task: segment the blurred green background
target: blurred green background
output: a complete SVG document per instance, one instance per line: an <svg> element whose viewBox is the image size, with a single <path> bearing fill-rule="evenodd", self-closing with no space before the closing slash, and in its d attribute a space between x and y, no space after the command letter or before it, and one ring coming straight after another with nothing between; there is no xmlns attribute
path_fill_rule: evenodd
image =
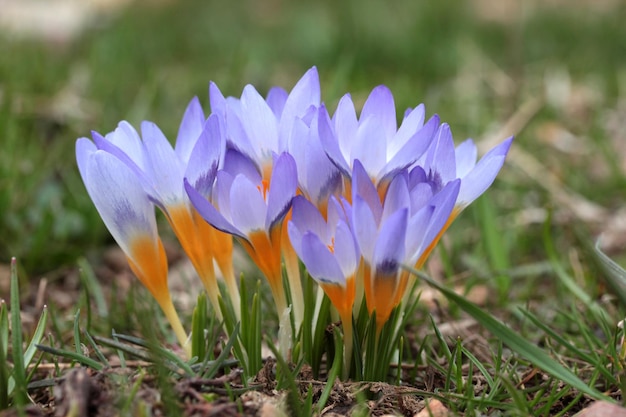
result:
<svg viewBox="0 0 626 417"><path fill-rule="evenodd" d="M20 26L28 26L26 15L9 16L7 8L0 12L0 91L0 264L16 255L31 277L73 264L78 257L95 252L112 242L88 197L77 172L74 154L74 140L95 130L106 134L125 118L136 126L144 119L155 121L173 140L186 104L197 94L208 112L208 82L214 80L225 94L238 96L246 83L253 83L263 95L274 84L289 89L306 70L316 64L321 77L323 100L332 108L342 94L349 92L361 103L374 86L385 83L394 93L400 117L404 109L424 102L428 114L438 113L452 127L457 143L469 136L478 140L499 134L518 133L514 146L523 156L512 157L484 202L467 212L450 231L445 241L447 258L480 270L543 260L537 241L548 210L554 210L557 246L572 239L568 226L582 221L595 232L608 231L608 251L618 252L626 239L619 240L624 197L626 164L626 7L622 1L551 1L441 0L436 2L408 0L234 1L203 0L114 2L99 1L76 20L83 29L68 33L69 22L51 28L43 35L25 35ZM497 231L498 241L489 243L476 238L481 225ZM5 2L39 4L53 21L56 1L30 1ZM494 264L480 265L482 259L501 259ZM493 223L480 222L487 214Z"/></svg>

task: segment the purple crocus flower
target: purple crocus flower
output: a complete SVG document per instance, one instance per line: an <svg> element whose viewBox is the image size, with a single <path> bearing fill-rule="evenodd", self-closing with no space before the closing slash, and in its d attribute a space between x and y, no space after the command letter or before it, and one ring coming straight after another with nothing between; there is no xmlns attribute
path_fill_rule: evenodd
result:
<svg viewBox="0 0 626 417"><path fill-rule="evenodd" d="M423 192L414 194L423 196L429 193L436 194L448 183L457 180L461 182L459 193L453 210L439 234L433 241L430 247L426 249L414 265L418 268L422 266L440 238L460 212L486 191L495 179L503 164L512 142L513 137L508 138L488 152L477 162L477 150L473 141L468 139L455 148L450 127L444 123L439 128L432 143L427 151L414 165L411 172L411 188L419 187Z"/></svg>
<svg viewBox="0 0 626 417"><path fill-rule="evenodd" d="M349 94L345 95L340 101L334 114L331 119L322 106L324 115L319 118L319 132L322 145L329 157L346 178L350 178L355 160L359 160L369 176L382 191L397 172L412 165L427 149L439 124L439 117L435 115L425 123L425 110L423 104L407 112L400 127L396 123L396 112L393 97L389 89L383 85L372 90L364 105L359 118L357 118L355 107Z"/></svg>
<svg viewBox="0 0 626 417"><path fill-rule="evenodd" d="M226 152L224 168L217 173L213 199L213 203L208 200L185 178L185 187L192 203L202 217L217 229L235 236L267 278L280 315L287 307L287 300L282 287L281 253L282 222L291 205L291 200L295 196L297 185L297 174L295 162L289 153L274 154L270 180L264 180L253 161L236 150L231 149Z"/></svg>
<svg viewBox="0 0 626 417"><path fill-rule="evenodd" d="M315 279L326 294L337 311L342 321L344 341L344 377L348 377L353 344L352 314L356 293L356 274L360 256L355 238L349 226L351 214L348 202L343 198L340 203L334 196L330 196L326 217L321 213L318 208L303 196L296 196L293 201L292 218L288 226L290 240L296 252L306 267L309 274Z"/></svg>
<svg viewBox="0 0 626 417"><path fill-rule="evenodd" d="M418 189L409 190L409 176L406 170L398 172L390 182L382 204L375 185L359 160L355 160L352 175L352 225L362 256L361 281L364 288L365 299L370 314L376 311L377 327L379 331L388 319L392 311L401 301L407 286L408 277L401 269L401 265L412 263L420 257L445 224L453 209L459 190L459 180L451 181L436 195L430 194L429 198L422 199L414 194Z"/></svg>
<svg viewBox="0 0 626 417"><path fill-rule="evenodd" d="M80 173L88 192L107 228L126 256L132 271L153 296L163 311L171 325L181 345L190 354L189 348L186 343L187 337L173 304L167 283L168 265L164 249L158 234L153 203L151 202L140 181L129 167L112 154L102 150L98 150L95 144L85 137L76 142L76 157Z"/></svg>
<svg viewBox="0 0 626 417"><path fill-rule="evenodd" d="M214 268L214 260L223 273L233 303L239 303L239 295L232 263L232 237L213 228L201 218L191 204L184 190L183 179L185 175L190 181L195 183L214 176L223 158L225 149L225 136L217 116L213 115L206 120L198 99L194 98L187 108L180 126L175 148L170 143L155 123L143 122L141 126L142 137L128 122L121 122L116 130L103 137L99 133L93 132L94 142L98 148L111 154L127 165L149 195L151 201L162 210L180 242L193 264L206 289L217 315L221 317L218 300L219 289ZM205 198L209 198L212 185L205 182L201 188Z"/></svg>

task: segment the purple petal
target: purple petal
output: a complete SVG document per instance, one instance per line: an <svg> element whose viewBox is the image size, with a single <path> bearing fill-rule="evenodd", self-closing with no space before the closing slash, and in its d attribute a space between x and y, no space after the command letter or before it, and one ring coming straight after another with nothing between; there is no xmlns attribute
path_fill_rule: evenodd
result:
<svg viewBox="0 0 626 417"><path fill-rule="evenodd" d="M280 119L279 134L279 150L285 150L289 136L292 132L294 120L298 117L302 117L311 106L319 107L320 101L320 86L318 73L316 67L311 67L296 84L290 93L286 102Z"/></svg>
<svg viewBox="0 0 626 417"><path fill-rule="evenodd" d="M439 117L434 114L425 125L414 134L398 152L389 159L387 163L377 175L381 179L387 179L400 170L404 169L415 163L423 154L427 150L433 139L436 130L439 124Z"/></svg>
<svg viewBox="0 0 626 417"><path fill-rule="evenodd" d="M244 239L248 238L227 220L212 204L192 187L186 179L184 181L184 186L192 204L198 212L202 218L218 230L231 234Z"/></svg>
<svg viewBox="0 0 626 417"><path fill-rule="evenodd" d="M345 277L353 274L357 267L358 261L360 257L357 250L357 245L353 234L346 222L343 221L339 221L336 227L334 242L334 255Z"/></svg>
<svg viewBox="0 0 626 417"><path fill-rule="evenodd" d="M202 132L206 119L202 107L198 98L194 97L190 102L187 107L180 125L175 146L175 151L181 161L188 161L192 150L198 138Z"/></svg>
<svg viewBox="0 0 626 417"><path fill-rule="evenodd" d="M297 171L295 162L292 156L287 153L283 153L275 157L267 199L267 211L265 221L265 226L266 230L270 229L284 217L291 206L291 202L296 193L297 185Z"/></svg>
<svg viewBox="0 0 626 417"><path fill-rule="evenodd" d="M264 159L270 158L272 152L278 152L278 131L277 120L274 114L261 95L256 90L253 86L248 85L244 88L241 100L242 116L242 120L246 133L255 152L255 158L259 163Z"/></svg>
<svg viewBox="0 0 626 417"><path fill-rule="evenodd" d="M337 261L326 245L314 233L306 232L302 239L302 254L301 258L306 267L309 274L315 279L321 282L328 283L333 283L345 285L345 276Z"/></svg>
<svg viewBox="0 0 626 417"><path fill-rule="evenodd" d="M330 119L325 107L322 105L320 108L320 112L318 120L319 139L323 149L331 161L345 176L350 177L351 171L349 164L345 156L342 152L339 145L338 138L333 130Z"/></svg>
<svg viewBox="0 0 626 417"><path fill-rule="evenodd" d="M512 142L513 138L511 137L495 147L482 157L473 169L462 179L461 188L458 198L458 206L466 206L472 202L491 186L502 166Z"/></svg>
<svg viewBox="0 0 626 417"><path fill-rule="evenodd" d="M425 119L425 106L421 104L412 110L408 109L401 125L396 133L387 141L387 151L388 155L395 155L408 141L413 135L423 127Z"/></svg>
<svg viewBox="0 0 626 417"><path fill-rule="evenodd" d="M229 149L226 153L224 160L224 166L223 170L234 177L240 174L242 174L249 178L252 183L260 183L262 178L258 168L250 158L243 154L235 150Z"/></svg>
<svg viewBox="0 0 626 417"><path fill-rule="evenodd" d="M109 133L103 138L99 135L94 134L94 140L99 149L105 150L106 143L104 143L102 139L118 148L125 154L143 171L147 171L146 161L143 149L143 144L139 135L132 125L125 121L121 121L114 131Z"/></svg>
<svg viewBox="0 0 626 417"><path fill-rule="evenodd" d="M383 225L377 238L374 250L373 265L375 265L376 271L381 273L385 276L392 276L398 271L400 266L405 260L405 239L407 231L408 209L402 209L392 214Z"/></svg>
<svg viewBox="0 0 626 417"><path fill-rule="evenodd" d="M141 185L130 169L122 162L114 156L103 151L97 151L90 154L88 159L83 165L85 173L83 178L88 192L105 224L117 243L127 255L131 254L129 245L132 237L140 234L147 235L156 240L157 234L154 207L150 202Z"/></svg>
<svg viewBox="0 0 626 417"><path fill-rule="evenodd" d="M303 233L307 231L310 231L319 236L326 244L330 244L330 236L328 236L328 225L316 207L312 203L302 196L297 196L293 198L292 207L292 224Z"/></svg>
<svg viewBox="0 0 626 417"><path fill-rule="evenodd" d="M395 176L388 187L384 202L383 208L382 221L389 217L393 213L405 208L409 208L411 205L410 195L407 182L408 173L402 172Z"/></svg>
<svg viewBox="0 0 626 417"><path fill-rule="evenodd" d="M211 192L219 166L221 157L225 150L225 140L221 131L218 116L212 114L207 121L190 155L188 164L185 173L185 177L192 186L202 195L207 199L211 196Z"/></svg>
<svg viewBox="0 0 626 417"><path fill-rule="evenodd" d="M371 178L376 178L386 162L387 153L385 134L386 136L385 128L383 121L378 115L372 115L365 119L361 119L350 155L351 161L360 160Z"/></svg>
<svg viewBox="0 0 626 417"><path fill-rule="evenodd" d="M375 217L377 225L379 223L382 215L383 208L376 188L359 160L355 160L353 165L352 178L352 200L354 201L357 196L363 199L367 204Z"/></svg>
<svg viewBox="0 0 626 417"><path fill-rule="evenodd" d="M430 147L429 147L423 167L426 172L437 172L441 178L442 183L446 183L456 178L456 166L454 142L449 124L445 123L440 126Z"/></svg>
<svg viewBox="0 0 626 417"><path fill-rule="evenodd" d="M406 243L406 262L410 265L415 265L425 248L424 241L427 230L435 210L435 207L431 205L426 205L417 210L414 214L410 216L407 226Z"/></svg>
<svg viewBox="0 0 626 417"><path fill-rule="evenodd" d="M475 144L471 139L467 139L455 148L456 174L458 178L463 178L473 169L476 164L477 156L477 149Z"/></svg>
<svg viewBox="0 0 626 417"><path fill-rule="evenodd" d="M374 215L370 207L364 199L357 195L355 199L353 199L352 214L352 228L360 251L366 261L371 264L373 259L374 251L374 246L376 239L378 227L378 224Z"/></svg>
<svg viewBox="0 0 626 417"><path fill-rule="evenodd" d="M226 111L226 100L216 84L214 82L210 82L209 89L209 97L211 112L223 116Z"/></svg>
<svg viewBox="0 0 626 417"><path fill-rule="evenodd" d="M461 183L458 179L449 183L437 194L433 198L430 203L435 206L435 208L430 223L424 237L424 244L423 249L430 245L448 221L449 218L456 204Z"/></svg>
<svg viewBox="0 0 626 417"><path fill-rule="evenodd" d="M278 87L274 87L269 90L266 100L267 103L272 110L277 119L280 119L288 97L288 93L282 88Z"/></svg>
<svg viewBox="0 0 626 417"><path fill-rule="evenodd" d="M164 206L178 203L182 200L184 193L183 189L184 167L175 152L170 143L156 124L149 122L143 122L141 126L144 140L144 151L150 163L150 170L148 174L152 179L155 187L161 199L160 203Z"/></svg>
<svg viewBox="0 0 626 417"><path fill-rule="evenodd" d="M334 125L334 130L336 133L336 139L340 152L343 156L344 161L348 161L356 138L356 134L359 124L357 117L355 108L350 95L346 93L340 100L332 120Z"/></svg>
<svg viewBox="0 0 626 417"><path fill-rule="evenodd" d="M233 224L244 233L248 234L252 231L265 229L264 221L267 208L266 203L257 185L253 183L244 175L237 175L233 181L230 192L230 207Z"/></svg>
<svg viewBox="0 0 626 417"><path fill-rule="evenodd" d="M360 117L361 122L371 117L375 117L380 125L382 130L383 136L378 139L385 143L396 133L397 127L395 105L392 93L386 86L382 85L374 88L368 97L363 107Z"/></svg>
<svg viewBox="0 0 626 417"><path fill-rule="evenodd" d="M90 158L93 153L97 151L97 147L92 141L84 137L77 140L76 143L75 148L77 164L83 181L86 176L87 165Z"/></svg>

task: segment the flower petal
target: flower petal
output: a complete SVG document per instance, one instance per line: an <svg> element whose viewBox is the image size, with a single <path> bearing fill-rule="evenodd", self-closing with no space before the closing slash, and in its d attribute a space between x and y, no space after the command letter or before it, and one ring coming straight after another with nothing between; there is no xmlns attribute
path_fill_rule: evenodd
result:
<svg viewBox="0 0 626 417"><path fill-rule="evenodd" d="M315 279L324 283L334 283L345 286L346 278L336 259L325 244L313 232L306 232L302 239L302 251L301 258L306 267L309 274Z"/></svg>
<svg viewBox="0 0 626 417"><path fill-rule="evenodd" d="M324 243L330 244L330 236L328 236L328 225L316 207L308 200L302 196L297 196L293 198L292 207L291 223L303 233L307 231L310 231L319 236Z"/></svg>
<svg viewBox="0 0 626 417"><path fill-rule="evenodd" d="M280 119L288 97L288 93L283 88L279 87L272 87L269 91L266 100L267 103L272 110L277 119Z"/></svg>
<svg viewBox="0 0 626 417"><path fill-rule="evenodd" d="M297 185L297 171L295 162L292 156L287 153L283 153L274 158L274 162L267 199L267 211L265 221L265 229L268 230L274 227L276 223L281 221L291 206L292 200L296 193Z"/></svg>
<svg viewBox="0 0 626 417"><path fill-rule="evenodd" d="M387 162L380 172L376 173L377 177L381 180L390 178L398 171L408 167L416 162L427 150L432 141L440 120L438 115L434 115L429 121L410 138L399 151L392 156L390 154Z"/></svg>
<svg viewBox="0 0 626 417"><path fill-rule="evenodd" d="M473 169L476 164L477 156L477 147L471 139L467 139L456 147L455 149L456 169L456 173L459 178L463 178Z"/></svg>
<svg viewBox="0 0 626 417"><path fill-rule="evenodd" d="M237 175L233 181L230 192L230 206L232 219L233 223L238 229L247 234L253 231L265 229L264 219L266 214L267 207L262 195L256 184L252 183L245 175Z"/></svg>
<svg viewBox="0 0 626 417"><path fill-rule="evenodd" d="M376 275L382 274L385 278L392 276L398 272L401 264L405 261L405 239L407 231L408 211L408 207L392 214L382 226L374 247L373 262L376 271Z"/></svg>
<svg viewBox="0 0 626 417"><path fill-rule="evenodd" d="M396 133L397 127L395 104L391 91L385 85L380 85L373 89L364 104L360 117L361 122L371 117L375 117L382 130L382 136L378 139L386 143Z"/></svg>
<svg viewBox="0 0 626 417"><path fill-rule="evenodd" d="M178 204L183 200L184 192L183 188L184 168L182 163L174 151L170 143L156 124L149 122L143 122L141 126L142 134L144 141L144 151L150 164L150 169L147 173L151 178L160 198L159 204L165 207L169 205Z"/></svg>
<svg viewBox="0 0 626 417"><path fill-rule="evenodd" d="M461 188L458 198L457 205L463 207L471 203L483 193L494 181L503 164L512 142L512 136L495 147L485 154L471 171L462 179Z"/></svg>
<svg viewBox="0 0 626 417"><path fill-rule="evenodd" d="M395 155L408 141L418 131L423 127L425 119L425 106L421 104L414 109L408 109L400 127L399 127L397 132L387 141L387 155Z"/></svg>
<svg viewBox="0 0 626 417"><path fill-rule="evenodd" d="M320 91L319 76L316 67L311 67L296 84L290 93L287 99L280 119L279 133L279 146L278 150L286 150L288 139L292 132L294 120L298 117L302 117L311 106L319 107L320 101Z"/></svg>
<svg viewBox="0 0 626 417"><path fill-rule="evenodd" d="M353 165L352 176L352 200L354 201L357 195L360 197L366 202L374 216L377 224L379 223L382 215L383 209L378 192L364 168L359 160L355 160Z"/></svg>
<svg viewBox="0 0 626 417"><path fill-rule="evenodd" d="M439 173L443 185L457 177L456 172L456 166L454 142L450 128L447 123L443 123L439 128L432 143L428 150L423 167L426 172Z"/></svg>
<svg viewBox="0 0 626 417"><path fill-rule="evenodd" d="M272 152L278 152L278 131L277 120L274 114L266 102L253 86L247 85L243 91L241 99L242 122L251 145L255 152L254 156L256 161L260 161L271 158Z"/></svg>
<svg viewBox="0 0 626 417"><path fill-rule="evenodd" d="M208 200L194 189L190 184L187 179L184 179L184 187L193 205L202 218L218 230L225 232L247 240L246 235L229 222Z"/></svg>
<svg viewBox="0 0 626 417"><path fill-rule="evenodd" d="M190 102L187 107L184 114L179 128L175 146L175 151L181 161L188 161L193 148L203 130L206 119L198 97L194 97Z"/></svg>
<svg viewBox="0 0 626 417"><path fill-rule="evenodd" d="M187 167L185 171L185 177L192 186L197 191L206 198L210 198L215 179L220 163L220 159L225 151L225 139L221 130L218 115L212 114L207 121L189 157Z"/></svg>
<svg viewBox="0 0 626 417"><path fill-rule="evenodd" d="M340 148L339 140L339 136L335 134L332 125L331 120L324 105L322 105L319 110L318 125L320 143L326 154L331 161L342 173L344 175L348 177L351 175L349 163L345 155Z"/></svg>

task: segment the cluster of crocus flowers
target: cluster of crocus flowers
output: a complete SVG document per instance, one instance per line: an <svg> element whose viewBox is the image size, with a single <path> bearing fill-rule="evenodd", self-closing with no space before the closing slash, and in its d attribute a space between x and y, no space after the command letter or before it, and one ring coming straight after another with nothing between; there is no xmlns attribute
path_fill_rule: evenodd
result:
<svg viewBox="0 0 626 417"><path fill-rule="evenodd" d="M352 347L352 320L364 301L379 333L396 307L400 305L413 279L401 265L421 267L442 235L461 210L483 193L492 184L506 157L512 138L505 140L477 162L476 146L469 140L455 147L448 124L442 124L436 114L427 120L424 105L406 111L399 126L393 96L384 85L373 89L358 116L350 95L343 96L332 116L322 101L317 70L312 67L289 92L273 87L265 99L249 84L238 98L224 96L213 82L209 90L211 113L206 119L197 100L192 101L184 117L174 149L154 124L142 124L143 141L127 122L105 137L94 133L94 142L81 138L76 145L79 166L88 191L115 239L126 253L133 270L158 301L169 319L171 302L167 289L166 268L154 220L154 205L162 209L197 270L216 308L218 291L213 266L216 262L223 274L235 307L239 300L233 275L231 234L238 241L268 280L282 327L295 322L292 334L296 336L303 316L303 299L298 257L332 303L344 327L345 363L349 364ZM280 340L283 353L289 349L289 340ZM170 319L174 328L180 323Z"/></svg>

